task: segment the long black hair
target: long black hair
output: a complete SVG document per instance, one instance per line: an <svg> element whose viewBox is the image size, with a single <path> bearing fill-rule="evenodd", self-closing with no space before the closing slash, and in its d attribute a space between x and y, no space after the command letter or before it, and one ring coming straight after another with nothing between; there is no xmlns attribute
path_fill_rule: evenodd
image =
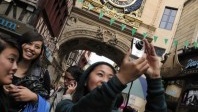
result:
<svg viewBox="0 0 198 112"><path fill-rule="evenodd" d="M20 58L21 50L17 40L19 39L16 37L11 36L3 33L0 33L0 55L7 47L11 47L17 49L19 53L19 60ZM9 106L9 102L7 101L9 101L7 96L4 92L3 85L5 84L0 83L0 107L1 111L6 112L8 112ZM2 64L1 66L3 66Z"/></svg>
<svg viewBox="0 0 198 112"><path fill-rule="evenodd" d="M74 66L70 66L66 71L67 72L69 72L74 79L78 82L79 82L79 80L83 72L83 70L79 67L75 65Z"/></svg>
<svg viewBox="0 0 198 112"><path fill-rule="evenodd" d="M6 47L10 46L9 47L15 48L18 50L20 57L21 55L21 48L18 42L19 41L19 37L14 37L4 33L0 32L0 54Z"/></svg>
<svg viewBox="0 0 198 112"><path fill-rule="evenodd" d="M36 68L41 66L40 60L42 53L43 51L44 53L44 46L45 48L44 44L44 40L42 36L35 30L31 30L26 32L21 36L20 43L22 47L22 44L27 43L29 43L35 41L40 41L42 42L41 51L40 55L35 59L33 60L32 61L31 65L28 69L26 73L27 74L31 74L32 70Z"/></svg>
<svg viewBox="0 0 198 112"><path fill-rule="evenodd" d="M112 70L115 75L116 73L116 71L112 65L106 62L97 62L95 63L90 66L85 70L80 78L79 82L77 86L76 91L73 96L73 102L78 102L78 100L79 100L85 95L88 93L89 93L87 86L84 85L87 83L88 78L90 74L96 67L101 65L105 65L109 66Z"/></svg>

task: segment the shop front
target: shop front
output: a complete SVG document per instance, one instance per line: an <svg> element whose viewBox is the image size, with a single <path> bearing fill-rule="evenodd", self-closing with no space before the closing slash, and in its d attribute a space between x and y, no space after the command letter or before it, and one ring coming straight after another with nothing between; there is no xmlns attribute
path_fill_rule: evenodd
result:
<svg viewBox="0 0 198 112"><path fill-rule="evenodd" d="M165 65L165 63L169 61L169 68L166 66L162 66L162 72L164 68L164 72L162 76L164 80L165 89L166 97L167 102L168 106L170 112L198 112L198 55L197 57L198 50L193 47L186 50L182 50L180 54L176 53L178 52L173 53L174 55L172 58L171 55L168 57L164 64ZM172 74L177 74L172 76L170 71L171 71L172 69ZM174 71L176 72L178 73L174 73ZM167 72L165 71L166 69L167 71ZM179 65L179 69L178 67Z"/></svg>

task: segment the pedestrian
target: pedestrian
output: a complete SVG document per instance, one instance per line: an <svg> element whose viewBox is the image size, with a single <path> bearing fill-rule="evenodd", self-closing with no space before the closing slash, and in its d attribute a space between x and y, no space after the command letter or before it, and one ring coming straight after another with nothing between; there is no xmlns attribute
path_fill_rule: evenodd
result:
<svg viewBox="0 0 198 112"><path fill-rule="evenodd" d="M9 100L5 90L3 90L7 88L3 88L3 85L8 85L12 83L13 76L17 70L17 63L19 58L19 54L20 48L18 45L16 38L17 37L12 37L12 36L1 33L0 34L0 66L1 64L0 71L0 108L2 112L8 112L9 106Z"/></svg>
<svg viewBox="0 0 198 112"><path fill-rule="evenodd" d="M75 91L79 80L81 75L82 75L83 71L81 68L75 65L74 66L70 66L66 71L64 77L64 86L62 86L58 87L58 88L53 94L51 97L51 112L54 112L57 104L62 100L67 99L72 100L72 97Z"/></svg>
<svg viewBox="0 0 198 112"><path fill-rule="evenodd" d="M155 112L166 112L167 108L165 100L164 91L162 84L160 73L160 65L159 67L160 62L157 56L153 45L144 40L146 53L144 56L136 60L130 60L130 52L128 52L124 58L119 70L117 74L114 68L109 64L105 62L98 62L90 66L83 74L80 80L75 93L73 97L73 101L69 100L63 100L58 104L56 108L56 112L111 112L115 101L118 94L121 94L122 90L126 87L126 84L137 79L141 74L145 73L147 77L148 89L148 94L147 98L146 111Z"/></svg>
<svg viewBox="0 0 198 112"><path fill-rule="evenodd" d="M34 30L26 32L22 35L20 43L22 48L22 58L18 63L18 68L13 78L13 84L14 88L9 90L9 93L11 97L10 100L12 101L11 105L13 110L20 111L28 111L34 112L41 111L45 112L49 111L49 104L46 100L49 96L49 94L43 85L43 76L44 78L43 73L44 75L43 69L41 66L40 57L44 48L44 43L43 38L39 33ZM37 110L40 109L42 110Z"/></svg>

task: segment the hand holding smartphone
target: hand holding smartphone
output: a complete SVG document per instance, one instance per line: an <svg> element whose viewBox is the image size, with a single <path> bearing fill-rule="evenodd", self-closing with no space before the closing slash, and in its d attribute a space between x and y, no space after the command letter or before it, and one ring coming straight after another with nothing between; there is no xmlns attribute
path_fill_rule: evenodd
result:
<svg viewBox="0 0 198 112"><path fill-rule="evenodd" d="M131 50L131 55L133 59L137 59L143 56L145 49L144 42L141 40L135 37L134 37L131 42L131 48L132 52Z"/></svg>

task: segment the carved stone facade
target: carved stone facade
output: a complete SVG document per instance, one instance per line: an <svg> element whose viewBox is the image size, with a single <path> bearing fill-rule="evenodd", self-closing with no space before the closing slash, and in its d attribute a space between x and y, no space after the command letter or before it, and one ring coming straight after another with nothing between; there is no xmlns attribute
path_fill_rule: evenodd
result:
<svg viewBox="0 0 198 112"><path fill-rule="evenodd" d="M139 19L137 18L141 17L142 11L144 6L144 2L143 5L141 5L140 9L137 10L132 12L129 16L129 13L128 15L126 14L118 13L119 8L114 7L109 4L105 5L103 5L100 1L96 0L85 0L85 2L83 2L83 8L88 9L90 4L94 6L93 11L96 12L100 13L100 11L103 11L104 15L105 15L110 18L114 18L115 20L126 24L135 28L138 28L140 25L142 21Z"/></svg>
<svg viewBox="0 0 198 112"><path fill-rule="evenodd" d="M111 0L84 0L80 2L77 0L74 7L72 9L66 25L61 36L58 44L60 49L57 56L57 61L62 61L64 56L64 55L68 55L68 52L78 49L88 49L92 51L97 51L98 55L103 55L113 60L119 64L121 59L123 58L123 54L125 54L130 47L130 43L132 39L131 32L132 28L138 29L134 36L138 38L143 38L143 33L147 33L147 37L151 42L154 35L159 37L157 41L152 43L163 51L159 52L165 52L166 48L168 50L170 44L176 28L177 24L174 24L171 31L167 31L166 29L162 29L158 28L164 11L166 7L174 7L178 8L177 16L175 22L177 23L181 12L180 8L182 8L184 0L181 2L177 1L165 0L158 0L154 4L152 0L134 0L138 3L141 3L137 9L130 12L131 13L126 13L123 9L124 6L119 7L110 3ZM114 49L117 55L114 55L113 58L110 58L110 51L105 51L108 53L102 53L102 48L106 49L110 47ZM166 36L169 40L168 44L164 44L164 39ZM125 24L126 28L123 30L121 30L121 24ZM112 24L110 24L110 20L113 18L116 21ZM98 18L102 11L103 17ZM91 43L90 47L88 43ZM90 48L91 45L94 48ZM105 3L101 2L104 1ZM91 42L89 41L94 40Z"/></svg>
<svg viewBox="0 0 198 112"><path fill-rule="evenodd" d="M90 21L88 18L84 19L79 16L74 15L73 13L68 19L68 23L66 27L63 32L64 32L60 38L59 44L60 46L59 56L61 57L59 61L63 61L63 57L73 50L84 49L96 52L100 55L103 55L113 60L117 63L120 64L123 57L123 54L129 49L130 45L130 39L132 39L130 35L123 34L121 31L116 31L109 27L103 26L94 22L90 24L91 19Z"/></svg>

